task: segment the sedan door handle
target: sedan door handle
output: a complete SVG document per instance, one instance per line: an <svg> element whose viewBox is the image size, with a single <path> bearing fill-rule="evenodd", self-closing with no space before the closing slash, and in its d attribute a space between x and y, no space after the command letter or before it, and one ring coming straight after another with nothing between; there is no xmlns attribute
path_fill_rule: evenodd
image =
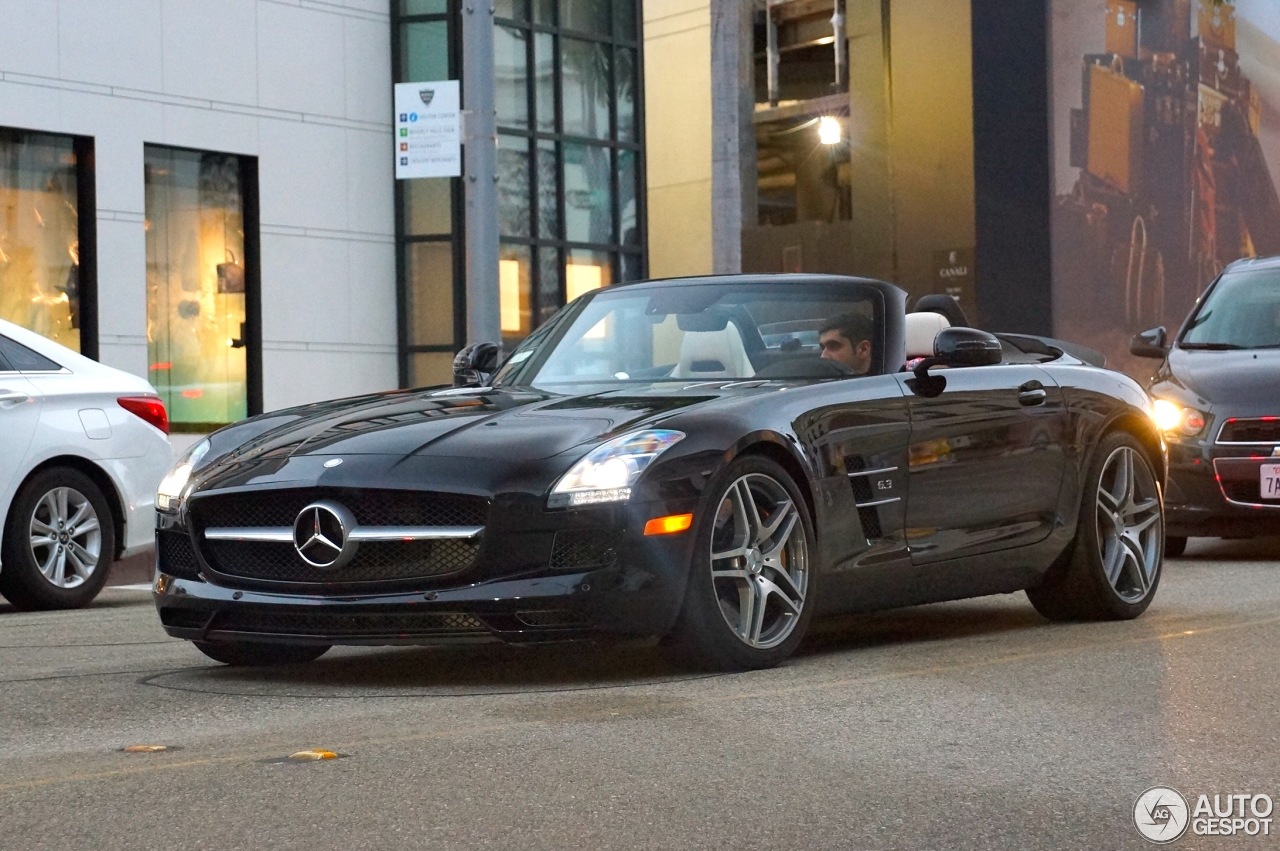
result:
<svg viewBox="0 0 1280 851"><path fill-rule="evenodd" d="M6 391L0 390L0 405L7 405L16 404L28 401L31 397L27 394L14 391Z"/></svg>
<svg viewBox="0 0 1280 851"><path fill-rule="evenodd" d="M1024 384L1018 388L1019 402L1022 406L1035 406L1043 404L1047 398L1047 392L1039 381L1034 380Z"/></svg>

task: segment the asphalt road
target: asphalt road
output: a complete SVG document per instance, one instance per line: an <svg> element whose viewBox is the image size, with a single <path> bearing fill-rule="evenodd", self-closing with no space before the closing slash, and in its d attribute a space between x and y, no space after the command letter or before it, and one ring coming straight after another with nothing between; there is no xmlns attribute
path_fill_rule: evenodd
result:
<svg viewBox="0 0 1280 851"><path fill-rule="evenodd" d="M1147 848L1132 823L1135 799L1150 786L1169 785L1187 795L1280 794L1280 541L1250 544L1195 540L1186 558L1170 561L1155 605L1137 622L1050 626L1017 594L821 623L798 657L780 670L704 677L667 666L647 647L337 649L309 667L250 671L224 668L161 633L146 592L113 586L86 611L18 614L0 602L0 849L508 849ZM1176 848L1280 848L1280 837L1187 837ZM340 759L291 763L286 756L307 748L329 749ZM167 744L165 753L123 753L122 747Z"/></svg>

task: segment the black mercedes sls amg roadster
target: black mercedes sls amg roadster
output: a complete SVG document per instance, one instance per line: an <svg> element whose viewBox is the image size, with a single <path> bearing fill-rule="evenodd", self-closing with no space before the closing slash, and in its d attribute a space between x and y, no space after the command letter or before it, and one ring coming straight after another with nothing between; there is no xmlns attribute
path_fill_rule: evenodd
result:
<svg viewBox="0 0 1280 851"><path fill-rule="evenodd" d="M1115 619L1139 616L1155 595L1162 565L1165 450L1142 387L1121 374L1086 364L1039 338L952 326L940 313L906 313L906 293L884 282L844 277L794 275L711 277L637 283L596 291L569 304L498 364L485 362L495 346L468 347L454 365L462 386L397 391L273 412L222 429L196 445L160 485L155 600L165 630L230 665L304 662L336 644L420 644L493 639L533 642L650 636L698 666L727 670L774 666L794 651L814 616L1025 590L1033 605L1050 619ZM819 354L830 329L864 328L870 344L862 374Z"/></svg>

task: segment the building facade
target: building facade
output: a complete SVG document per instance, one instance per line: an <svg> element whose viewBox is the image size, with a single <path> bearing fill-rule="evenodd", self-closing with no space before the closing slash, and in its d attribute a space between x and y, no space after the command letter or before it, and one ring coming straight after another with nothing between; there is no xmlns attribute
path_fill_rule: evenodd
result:
<svg viewBox="0 0 1280 851"><path fill-rule="evenodd" d="M645 270L642 48L637 5L599 0L502 0L484 18L491 52L465 52L461 0L219 0L56 0L4 3L0 32L0 315L102 361L149 378L167 401L175 431L202 432L252 413L339 396L449 380L451 355L467 341L467 302L492 300L503 337L517 340L564 300L593 287L642 276ZM471 144L493 148L495 198L479 213L497 224L492 269L471 270L466 259L468 186L480 175L396 180L393 83L464 79L489 82L496 133Z"/></svg>

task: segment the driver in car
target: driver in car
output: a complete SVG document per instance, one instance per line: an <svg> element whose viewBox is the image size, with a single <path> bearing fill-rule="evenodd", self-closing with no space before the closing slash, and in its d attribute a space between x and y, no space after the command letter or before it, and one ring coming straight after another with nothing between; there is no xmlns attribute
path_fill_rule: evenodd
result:
<svg viewBox="0 0 1280 851"><path fill-rule="evenodd" d="M870 339L872 333L871 320L862 314L850 312L835 316L821 328L819 336L820 355L822 359L834 360L850 368L855 375L864 375L870 370L872 346Z"/></svg>

